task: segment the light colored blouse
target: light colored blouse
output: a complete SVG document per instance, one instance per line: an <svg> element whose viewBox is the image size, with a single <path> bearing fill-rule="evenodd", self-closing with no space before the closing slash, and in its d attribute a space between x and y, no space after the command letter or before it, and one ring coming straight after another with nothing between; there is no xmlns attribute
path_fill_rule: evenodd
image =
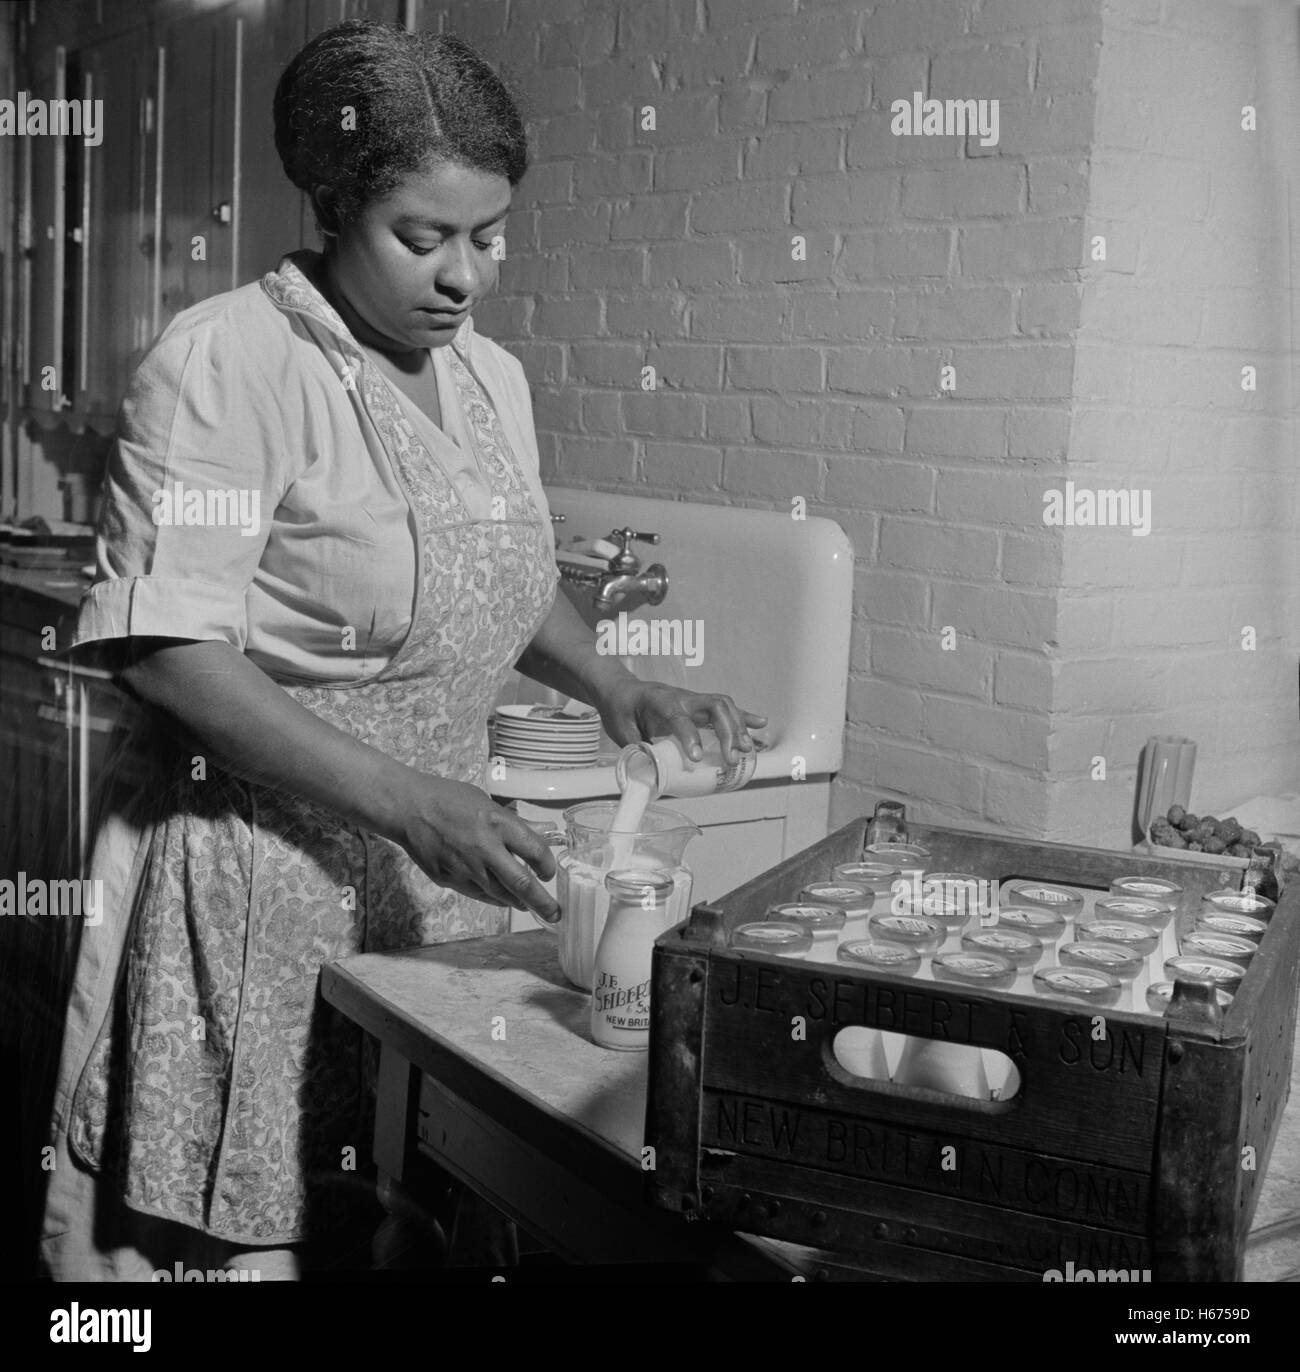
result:
<svg viewBox="0 0 1300 1372"><path fill-rule="evenodd" d="M411 626L417 574L417 527L403 490L371 426L360 425L347 390L353 379L338 359L336 330L267 294L276 272L261 281L206 300L178 315L135 372L121 409L104 491L104 510L97 541L97 580L82 601L72 644L132 636L228 641L278 680L349 683L373 677L393 658ZM467 318L445 348L431 349L443 430L394 386L403 414L477 519L491 519L493 490L479 462L448 354L453 348L486 392L545 521L549 512L541 481L528 384L519 360L476 332ZM280 264L279 274L296 262L309 274L318 256L300 252Z"/></svg>

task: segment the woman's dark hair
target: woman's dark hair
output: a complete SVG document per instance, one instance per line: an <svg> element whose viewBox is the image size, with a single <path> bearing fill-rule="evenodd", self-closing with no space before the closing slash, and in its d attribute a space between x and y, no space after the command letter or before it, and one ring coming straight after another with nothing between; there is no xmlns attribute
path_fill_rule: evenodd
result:
<svg viewBox="0 0 1300 1372"><path fill-rule="evenodd" d="M473 48L455 36L408 32L402 27L350 20L317 35L293 58L279 80L274 97L275 145L287 176L310 196L316 186L327 185L334 191L336 221L321 226L334 231L361 212L367 204L391 191L404 175L431 162L448 161L508 179L512 187L518 185L528 166L527 134L515 97L504 81Z"/></svg>

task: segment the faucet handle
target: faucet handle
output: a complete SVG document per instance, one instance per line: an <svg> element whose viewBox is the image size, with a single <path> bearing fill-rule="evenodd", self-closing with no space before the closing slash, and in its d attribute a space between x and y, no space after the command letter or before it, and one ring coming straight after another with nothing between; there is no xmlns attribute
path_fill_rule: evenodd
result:
<svg viewBox="0 0 1300 1372"><path fill-rule="evenodd" d="M660 535L656 533L639 532L629 527L612 530L609 539L618 546L618 554L610 560L611 571L633 573L639 570L640 564L635 555L629 551L629 543L634 540L655 545L659 543Z"/></svg>

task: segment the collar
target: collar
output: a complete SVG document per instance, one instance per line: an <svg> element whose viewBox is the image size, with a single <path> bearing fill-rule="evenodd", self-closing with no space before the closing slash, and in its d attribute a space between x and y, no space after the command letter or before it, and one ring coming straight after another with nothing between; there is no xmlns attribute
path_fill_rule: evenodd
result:
<svg viewBox="0 0 1300 1372"><path fill-rule="evenodd" d="M302 249L285 256L275 270L267 273L261 280L261 287L270 300L281 309L309 317L329 331L344 350L364 358L363 352L337 312L313 282L323 255L311 249ZM449 344L463 360L468 360L474 330L471 314L458 327Z"/></svg>

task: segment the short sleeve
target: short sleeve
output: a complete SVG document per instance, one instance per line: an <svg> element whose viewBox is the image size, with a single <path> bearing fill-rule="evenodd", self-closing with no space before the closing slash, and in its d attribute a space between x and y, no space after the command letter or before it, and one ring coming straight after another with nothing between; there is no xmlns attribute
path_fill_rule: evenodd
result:
<svg viewBox="0 0 1300 1372"><path fill-rule="evenodd" d="M273 517L288 483L288 451L276 388L287 383L282 368L259 366L255 350L227 318L208 316L182 328L180 319L162 337L135 372L119 413L117 437L110 454L97 542L97 579L80 606L72 645L134 636L225 641L242 650L247 638L246 596L266 547Z"/></svg>

